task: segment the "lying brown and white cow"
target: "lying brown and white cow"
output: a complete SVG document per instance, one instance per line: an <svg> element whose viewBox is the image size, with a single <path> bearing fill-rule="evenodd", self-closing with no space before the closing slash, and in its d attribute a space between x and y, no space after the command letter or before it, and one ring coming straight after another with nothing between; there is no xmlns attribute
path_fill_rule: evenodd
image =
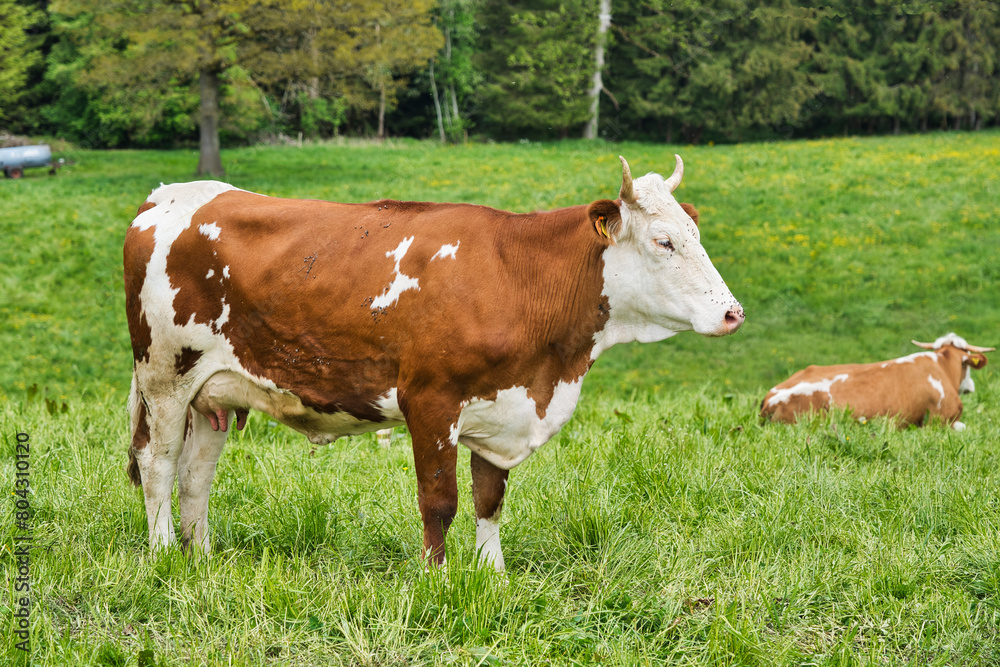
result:
<svg viewBox="0 0 1000 667"><path fill-rule="evenodd" d="M584 376L600 353L619 342L661 340L688 329L712 337L734 333L744 321L744 313L702 248L694 207L677 203L671 193L681 182L683 166L679 157L670 179L652 173L633 181L624 157L620 198L539 213L515 214L475 205L392 201L352 204L273 198L206 181L162 186L149 196L126 234L124 253L127 314L134 356L130 409L132 424L129 475L144 491L151 548L175 541L170 495L177 478L183 544L209 551L208 493L230 424L244 426L248 409L262 410L317 443L405 423L411 432L425 549L434 562L444 560L444 537L457 511L457 444L470 448L478 550L498 569L504 568L497 528L509 471L549 439L569 420L579 397Z"/></svg>
<svg viewBox="0 0 1000 667"><path fill-rule="evenodd" d="M884 416L898 417L902 425L922 425L928 416L937 416L952 424L957 431L966 427L958 421L963 409L959 394L975 391L970 369L980 369L988 363L984 353L995 349L969 345L964 339L951 332L931 343L912 342L926 351L883 362L826 366L810 366L770 390L762 403L761 416L782 422L794 422L800 414L832 408L851 408L854 418Z"/></svg>

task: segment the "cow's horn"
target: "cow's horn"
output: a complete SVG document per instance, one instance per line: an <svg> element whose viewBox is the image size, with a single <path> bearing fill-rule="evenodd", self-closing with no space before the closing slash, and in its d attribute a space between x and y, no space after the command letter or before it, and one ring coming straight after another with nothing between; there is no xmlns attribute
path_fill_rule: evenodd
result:
<svg viewBox="0 0 1000 667"><path fill-rule="evenodd" d="M674 170L671 176L665 181L672 193L680 184L683 176L683 161L679 155L675 154L676 161Z"/></svg>
<svg viewBox="0 0 1000 667"><path fill-rule="evenodd" d="M633 188L633 182L629 166L626 160L623 156L619 156L623 168L622 183L619 196L623 203L630 205L636 204Z"/></svg>
<svg viewBox="0 0 1000 667"><path fill-rule="evenodd" d="M985 347L975 346L970 344L966 344L965 350L976 353L982 353L994 351L997 348L991 347Z"/></svg>
<svg viewBox="0 0 1000 667"><path fill-rule="evenodd" d="M911 343L915 345L924 349L934 349L933 343L924 343L916 341L911 339Z"/></svg>

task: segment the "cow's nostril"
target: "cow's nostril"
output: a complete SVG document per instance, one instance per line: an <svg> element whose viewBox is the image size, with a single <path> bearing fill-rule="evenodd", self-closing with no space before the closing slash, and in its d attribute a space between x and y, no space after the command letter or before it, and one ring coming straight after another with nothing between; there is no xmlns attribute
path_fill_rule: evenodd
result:
<svg viewBox="0 0 1000 667"><path fill-rule="evenodd" d="M735 331L743 322L745 318L741 308L737 310L730 310L726 313L725 320L726 327L731 331Z"/></svg>

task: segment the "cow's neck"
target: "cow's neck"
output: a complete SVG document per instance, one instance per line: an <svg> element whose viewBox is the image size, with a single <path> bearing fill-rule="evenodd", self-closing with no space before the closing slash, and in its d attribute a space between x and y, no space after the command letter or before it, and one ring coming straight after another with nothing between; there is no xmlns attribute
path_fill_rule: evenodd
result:
<svg viewBox="0 0 1000 667"><path fill-rule="evenodd" d="M524 326L528 327L532 339L558 351L565 361L578 357L585 359L588 368L595 340L607 323L609 312L608 301L603 292L603 252L606 247L590 223L584 205L549 212L527 215L498 238L498 247L505 256L503 265L508 269L510 279L518 283L518 293L526 295Z"/></svg>

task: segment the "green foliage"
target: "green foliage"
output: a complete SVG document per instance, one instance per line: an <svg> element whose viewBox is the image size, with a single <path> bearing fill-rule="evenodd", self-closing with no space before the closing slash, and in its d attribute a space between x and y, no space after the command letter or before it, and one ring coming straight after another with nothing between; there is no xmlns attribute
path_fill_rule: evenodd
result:
<svg viewBox="0 0 1000 667"><path fill-rule="evenodd" d="M25 53L0 70L9 94L0 96L8 126L21 131L60 135L90 146L162 146L195 141L198 73L207 68L222 74L222 137L232 145L282 133L314 138L382 132L424 137L435 133L438 118L449 141L464 141L470 128L490 139L550 139L575 134L586 120L598 21L596 0L506 3L493 0L364 0L346 4L315 0L234 0L224 3L181 3L164 0L129 0L112 5L93 0L4 0L13 9L0 40L16 39L3 54ZM611 140L648 139L697 143L996 126L1000 117L1000 6L990 0L925 0L901 3L890 0L615 0L601 103L601 135Z"/></svg>
<svg viewBox="0 0 1000 667"><path fill-rule="evenodd" d="M28 71L38 60L38 54L32 50L27 31L39 17L34 12L23 6L16 0L0 0L0 122L9 122L15 110L20 110L18 103L25 92Z"/></svg>
<svg viewBox="0 0 1000 667"><path fill-rule="evenodd" d="M507 138L519 136L565 137L582 126L589 116L586 92L590 83L592 55L597 26L597 4L576 0L569 2L517 3L485 1L478 22L483 26L478 61L485 79L477 92L479 106L482 110L484 126L495 128L494 133Z"/></svg>
<svg viewBox="0 0 1000 667"><path fill-rule="evenodd" d="M437 20L445 39L445 45L435 60L441 85L441 100L443 120L448 137L453 141L463 140L472 123L467 114L474 92L482 80L482 75L473 62L478 42L478 31L475 18L476 0L443 0L439 7Z"/></svg>
<svg viewBox="0 0 1000 667"><path fill-rule="evenodd" d="M613 59L611 85L621 93L633 123L654 123L661 135L671 142L677 135L698 142L703 133L738 140L747 129L785 124L798 118L802 105L816 93L802 68L811 56L811 48L803 40L813 24L812 14L789 3L757 2L753 0L719 0L711 2L668 2L652 0L628 4L616 22L620 56Z"/></svg>

